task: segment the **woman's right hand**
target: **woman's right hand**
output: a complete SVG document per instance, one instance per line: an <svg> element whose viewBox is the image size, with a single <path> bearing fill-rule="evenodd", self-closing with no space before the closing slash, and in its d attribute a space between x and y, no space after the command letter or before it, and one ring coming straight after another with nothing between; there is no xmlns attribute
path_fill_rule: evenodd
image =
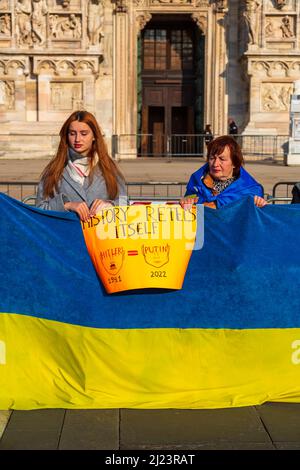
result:
<svg viewBox="0 0 300 470"><path fill-rule="evenodd" d="M80 218L80 220L86 222L90 217L90 211L86 203L84 202L67 202L64 204L64 208L69 211L73 211L73 212L77 213Z"/></svg>
<svg viewBox="0 0 300 470"><path fill-rule="evenodd" d="M185 210L190 210L194 204L195 205L197 203L199 198L197 197L191 197L187 196L187 197L182 198L179 203L180 203L181 207Z"/></svg>

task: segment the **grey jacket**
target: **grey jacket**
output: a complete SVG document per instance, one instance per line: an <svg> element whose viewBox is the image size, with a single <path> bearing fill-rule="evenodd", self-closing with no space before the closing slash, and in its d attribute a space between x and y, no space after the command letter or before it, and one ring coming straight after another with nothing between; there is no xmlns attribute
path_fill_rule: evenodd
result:
<svg viewBox="0 0 300 470"><path fill-rule="evenodd" d="M55 190L54 197L44 198L43 193L43 181L40 181L37 192L36 207L48 210L65 211L64 204L69 201L72 202L86 202L88 207L90 207L94 200L97 199L109 200L106 187L105 181L101 172L97 169L94 174L92 181L87 178L85 184L82 186L71 178L68 172L64 169L63 173L58 186L58 191ZM119 191L119 195L115 200L111 201L114 205L127 205L128 203L125 184L122 180L118 179Z"/></svg>

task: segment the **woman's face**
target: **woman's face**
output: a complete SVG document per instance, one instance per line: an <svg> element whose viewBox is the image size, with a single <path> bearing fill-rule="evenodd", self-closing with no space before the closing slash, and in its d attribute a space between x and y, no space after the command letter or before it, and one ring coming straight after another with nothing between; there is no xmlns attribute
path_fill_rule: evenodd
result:
<svg viewBox="0 0 300 470"><path fill-rule="evenodd" d="M233 176L233 171L234 167L231 158L231 154L229 146L225 146L223 151L218 155L211 155L208 160L209 168L209 172L211 176L215 179L221 180L225 180Z"/></svg>
<svg viewBox="0 0 300 470"><path fill-rule="evenodd" d="M94 136L92 130L89 125L83 122L74 121L69 125L68 136L68 142L70 147L78 153L83 155L83 156L87 155L91 148L94 140Z"/></svg>

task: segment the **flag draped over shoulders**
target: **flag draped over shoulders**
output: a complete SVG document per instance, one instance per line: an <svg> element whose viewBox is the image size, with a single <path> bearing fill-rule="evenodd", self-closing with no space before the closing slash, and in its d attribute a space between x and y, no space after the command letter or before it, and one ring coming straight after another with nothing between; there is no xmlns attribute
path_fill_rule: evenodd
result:
<svg viewBox="0 0 300 470"><path fill-rule="evenodd" d="M240 173L239 177L219 194L213 195L211 189L206 186L203 180L208 171L208 165L207 163L192 174L188 183L185 195L195 195L199 198L198 203L199 204L206 202L215 202L217 207L218 208L235 201L237 201L248 196L258 196L263 197L263 188L242 166L240 169Z"/></svg>

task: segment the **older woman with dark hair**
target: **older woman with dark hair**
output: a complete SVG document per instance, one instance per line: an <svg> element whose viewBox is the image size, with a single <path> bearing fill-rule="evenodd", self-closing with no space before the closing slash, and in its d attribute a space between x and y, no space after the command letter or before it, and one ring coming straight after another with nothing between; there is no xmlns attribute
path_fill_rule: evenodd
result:
<svg viewBox="0 0 300 470"><path fill-rule="evenodd" d="M253 196L254 200L254 204L258 207L262 207L267 203L263 198L263 188L242 166L244 161L241 149L239 145L233 137L227 135L218 137L209 143L207 151L207 163L190 176L185 196L180 202L182 208L189 209L194 203L203 204L212 208L220 208L232 202L247 196Z"/></svg>

